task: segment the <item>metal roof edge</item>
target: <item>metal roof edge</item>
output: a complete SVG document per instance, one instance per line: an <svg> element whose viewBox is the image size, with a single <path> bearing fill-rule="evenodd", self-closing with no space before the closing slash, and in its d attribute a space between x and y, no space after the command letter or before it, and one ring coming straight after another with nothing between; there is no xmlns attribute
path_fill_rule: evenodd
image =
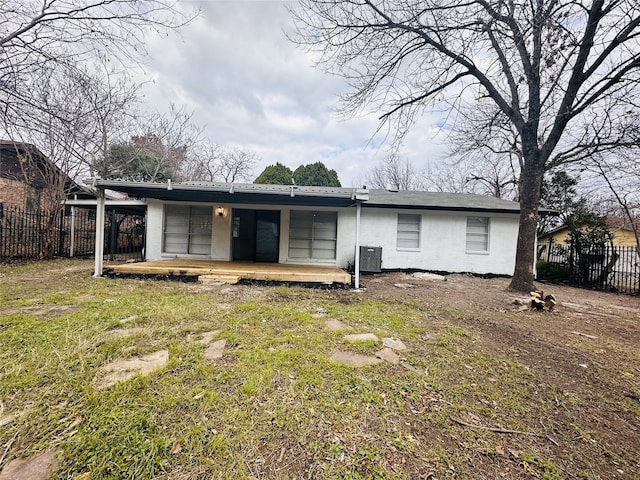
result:
<svg viewBox="0 0 640 480"><path fill-rule="evenodd" d="M310 197L343 198L366 201L368 197L367 189L338 187L328 187L285 185L274 185L207 182L189 182L177 183L170 181L165 183L153 182L145 182L122 180L111 180L91 178L85 180L85 184L98 188L109 188L115 190L144 189L158 191L170 190L185 191L203 191L221 193L226 193L232 195L236 193L249 194L274 195L281 196L287 195L292 197L299 196Z"/></svg>

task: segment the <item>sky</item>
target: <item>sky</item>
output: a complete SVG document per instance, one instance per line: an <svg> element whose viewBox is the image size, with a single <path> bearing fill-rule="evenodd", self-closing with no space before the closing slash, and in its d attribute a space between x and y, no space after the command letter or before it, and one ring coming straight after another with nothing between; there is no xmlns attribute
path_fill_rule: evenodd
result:
<svg viewBox="0 0 640 480"><path fill-rule="evenodd" d="M294 170L299 166L321 161L330 169L335 169L343 187L364 185L367 171L384 160L387 153L384 134L376 134L380 112L368 112L357 118L343 119L337 114L340 94L349 91L343 79L314 67L314 57L287 39L285 32L291 32L293 23L291 15L285 7L296 3L270 0L201 1L181 1L182 8L200 7L201 15L179 33L161 37L149 36L147 71L149 81L142 87L146 102L161 111L167 111L170 102L193 112L192 121L203 128L203 137L230 149L235 147L256 153L261 159L254 172L256 177L266 166L279 162ZM445 139L439 126L443 123L441 115L427 115L418 119L401 150L401 158L409 161L419 170L429 169L446 156Z"/></svg>

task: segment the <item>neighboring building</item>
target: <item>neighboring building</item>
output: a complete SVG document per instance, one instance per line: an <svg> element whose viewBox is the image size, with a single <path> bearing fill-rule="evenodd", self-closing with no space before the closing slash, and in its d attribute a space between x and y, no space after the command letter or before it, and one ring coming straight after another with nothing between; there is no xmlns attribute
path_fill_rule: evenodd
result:
<svg viewBox="0 0 640 480"><path fill-rule="evenodd" d="M91 180L93 187L125 192L132 198L142 199L147 203L146 261L182 257L232 261L250 261L299 264L333 265L343 268L354 267L359 246L374 247L380 256L382 269L405 269L511 275L514 269L520 210L518 203L481 195L405 191L401 192L362 189L273 185L204 183L152 183L109 180Z"/></svg>
<svg viewBox="0 0 640 480"><path fill-rule="evenodd" d="M631 224L628 219L617 217L607 217L607 224L613 237L612 242L614 247L636 247L636 242L635 233ZM569 237L569 229L566 225L562 225L538 237L539 250L546 246L551 242L553 244L567 246ZM640 232L640 219L636 219L636 229Z"/></svg>
<svg viewBox="0 0 640 480"><path fill-rule="evenodd" d="M58 207L65 194L87 194L86 190L77 185L34 145L6 140L0 140L0 203L7 207L15 207L28 210L50 209Z"/></svg>

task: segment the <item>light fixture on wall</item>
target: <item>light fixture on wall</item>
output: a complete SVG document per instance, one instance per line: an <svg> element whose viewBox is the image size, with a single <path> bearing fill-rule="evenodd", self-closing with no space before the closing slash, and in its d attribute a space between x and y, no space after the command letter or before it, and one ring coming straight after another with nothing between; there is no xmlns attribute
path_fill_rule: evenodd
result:
<svg viewBox="0 0 640 480"><path fill-rule="evenodd" d="M221 217L224 215L224 210L222 206L219 206L217 209L217 215Z"/></svg>

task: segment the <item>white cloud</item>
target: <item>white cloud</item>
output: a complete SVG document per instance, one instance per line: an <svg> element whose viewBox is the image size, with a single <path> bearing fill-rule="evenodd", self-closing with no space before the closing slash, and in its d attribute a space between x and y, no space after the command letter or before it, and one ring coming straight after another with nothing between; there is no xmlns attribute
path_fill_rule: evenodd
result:
<svg viewBox="0 0 640 480"><path fill-rule="evenodd" d="M194 112L193 122L205 127L204 135L213 141L229 147L239 147L256 152L263 160L256 170L256 176L267 165L281 162L294 169L299 165L322 161L328 167L336 170L343 185L348 186L360 182L366 170L385 157L385 150L380 145L384 139L381 134L372 139L378 124L374 114L343 121L336 116L340 94L348 88L341 79L313 67L313 58L287 39L284 32L291 29L292 20L283 3L274 1L207 1L199 4L203 14L177 35L149 39L148 49L151 56L148 69L152 81L144 87L146 102L161 110L166 109L170 102L185 106ZM435 120L425 117L417 122L403 149L403 155L423 169L428 160L440 157L443 149L437 142ZM199 6L194 2L183 3L184 9Z"/></svg>

